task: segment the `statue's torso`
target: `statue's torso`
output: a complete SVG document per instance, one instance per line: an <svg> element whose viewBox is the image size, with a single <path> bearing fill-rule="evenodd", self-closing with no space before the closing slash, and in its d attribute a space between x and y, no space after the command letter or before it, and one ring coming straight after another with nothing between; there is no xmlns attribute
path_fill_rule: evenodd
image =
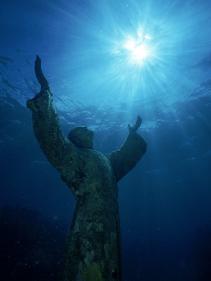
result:
<svg viewBox="0 0 211 281"><path fill-rule="evenodd" d="M110 161L104 154L93 150L82 150L80 153L80 166L77 173L74 178L73 187L71 186L71 182L65 182L74 190L77 200L69 238L68 246L72 256L69 260L67 267L69 274L75 276L77 271L79 275L82 274L93 274L88 271L99 269L102 275L102 281L119 280L121 277L114 279L113 276L119 276L119 221L117 195L117 185ZM76 263L74 261L80 261Z"/></svg>

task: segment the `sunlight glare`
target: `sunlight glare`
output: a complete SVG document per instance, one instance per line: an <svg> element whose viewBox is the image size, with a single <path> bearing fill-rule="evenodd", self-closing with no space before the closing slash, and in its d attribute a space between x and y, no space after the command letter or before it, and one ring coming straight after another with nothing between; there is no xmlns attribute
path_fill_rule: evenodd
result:
<svg viewBox="0 0 211 281"><path fill-rule="evenodd" d="M127 56L128 54L129 61L133 64L139 64L137 65L143 64L143 62L151 57L151 50L149 45L145 43L146 40L150 40L152 38L148 35L144 35L143 38L144 39L139 38L135 39L136 38L128 38L123 45L123 48L128 52Z"/></svg>

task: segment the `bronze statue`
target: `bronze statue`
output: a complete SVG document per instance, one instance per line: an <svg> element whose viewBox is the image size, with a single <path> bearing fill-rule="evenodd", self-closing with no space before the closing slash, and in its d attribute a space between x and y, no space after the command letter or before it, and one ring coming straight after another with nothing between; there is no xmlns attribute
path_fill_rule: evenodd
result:
<svg viewBox="0 0 211 281"><path fill-rule="evenodd" d="M141 118L138 116L135 126L129 126L129 134L126 140L120 149L108 155L106 155L93 149L93 141L94 133L85 127L78 127L70 131L67 138L64 137L59 126L57 115L53 105L53 97L48 82L42 72L40 58L37 56L35 63L35 72L37 79L41 86L41 90L35 97L27 102L27 107L31 108L34 132L42 150L45 154L49 162L57 169L60 174L62 179L74 194L76 201L76 206L67 243L64 280L67 281L121 281L120 250L120 236L117 182L131 170L146 152L146 143L142 137L136 133L141 124Z"/></svg>

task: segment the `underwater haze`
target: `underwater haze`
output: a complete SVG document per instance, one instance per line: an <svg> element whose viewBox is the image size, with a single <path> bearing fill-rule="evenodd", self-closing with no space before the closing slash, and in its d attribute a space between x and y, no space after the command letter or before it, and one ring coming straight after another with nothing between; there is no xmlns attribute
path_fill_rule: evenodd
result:
<svg viewBox="0 0 211 281"><path fill-rule="evenodd" d="M74 197L42 153L33 133L30 113L26 106L26 101L40 91L34 73L34 61L37 54L41 57L44 72L49 82L64 134L76 126L84 125L95 131L95 148L105 153L115 150L121 145L128 133L128 124L133 124L138 114L142 117L143 122L139 132L147 142L149 148L142 160L119 184L119 204L120 208L123 281L211 281L211 91L211 1L185 0L172 1L168 0L48 0L0 0L0 184L0 258L1 280L57 281L61 278L66 235L70 226L75 204Z"/></svg>

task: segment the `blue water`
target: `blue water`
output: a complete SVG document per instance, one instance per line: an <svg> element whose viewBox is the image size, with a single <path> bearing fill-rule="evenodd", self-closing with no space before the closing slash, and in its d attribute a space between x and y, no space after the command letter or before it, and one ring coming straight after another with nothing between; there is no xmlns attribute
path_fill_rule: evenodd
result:
<svg viewBox="0 0 211 281"><path fill-rule="evenodd" d="M119 200L121 220L123 281L211 281L211 127L210 123L211 119L211 1L130 0L44 1L39 0L21 1L1 1L0 16L0 157L1 161L0 204L0 266L4 276L3 280L59 280L59 273L62 269L62 262L65 237L69 227L74 206L74 200L69 190L61 181L56 171L52 168L43 155L34 137L31 125L31 115L25 106L25 101L40 90L33 73L34 55L39 54L42 59L44 71L50 83L64 133L78 125L86 125L95 130L95 148L104 152L108 152L118 148L127 136L127 124L134 122L138 113L144 118L140 132L148 143L148 150L142 161L119 183ZM140 65L128 62L128 55L122 46L128 37L135 38L140 30L151 36L148 46L154 50L153 55Z"/></svg>

